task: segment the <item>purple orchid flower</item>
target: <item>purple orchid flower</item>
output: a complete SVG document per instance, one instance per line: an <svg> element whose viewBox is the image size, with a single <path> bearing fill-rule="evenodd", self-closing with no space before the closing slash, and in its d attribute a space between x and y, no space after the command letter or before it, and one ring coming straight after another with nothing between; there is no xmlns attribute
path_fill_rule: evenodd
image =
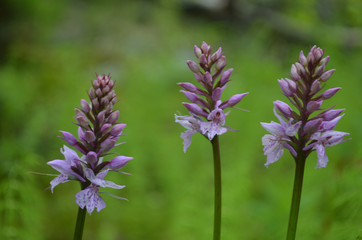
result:
<svg viewBox="0 0 362 240"><path fill-rule="evenodd" d="M121 189L125 187L124 185L118 185L111 181L104 180L104 177L108 174L108 170L103 171L94 176L94 172L91 169L88 168L84 169L86 178L92 183L88 187L81 191L76 194L76 203L83 209L85 206L90 215L96 207L98 212L106 207L104 200L99 195L99 188L101 187L103 188L108 187L116 189Z"/></svg>
<svg viewBox="0 0 362 240"><path fill-rule="evenodd" d="M286 103L279 101L275 101L274 113L280 121L281 125L274 123L261 123L263 127L274 135L265 135L262 139L262 143L264 147L264 154L268 156L266 166L278 160L283 153L284 148L288 149L296 160L297 158L297 153L302 154L305 159L312 151L316 150L318 159L317 168L326 167L328 158L325 152L325 147L332 146L345 141L344 138L348 133L333 131L338 122L344 115L340 115L345 109L328 109L320 113L313 117L311 115L322 109L322 104L338 92L342 88L332 88L325 91L321 94L322 85L331 77L335 70L324 70L329 60L328 56L323 58L324 51L314 45L306 57L301 50L298 62L292 65L290 75L292 79L286 79L278 80L283 93L294 106L296 111ZM276 112L276 110L283 116L281 118ZM287 125L283 118L289 121Z"/></svg>
<svg viewBox="0 0 362 240"><path fill-rule="evenodd" d="M225 126L225 118L227 114L224 111L224 109L233 107L240 102L247 93L237 94L223 102L220 100L223 92L228 85L233 69L224 70L226 62L225 56L222 56L222 49L220 48L213 54L211 54L211 46L203 42L201 46L202 47L194 46L194 52L199 61L198 64L192 61L187 61L187 65L194 74L195 79L202 86L198 87L191 83L186 82L177 84L185 90L180 90L192 103L183 103L191 115L180 116L176 115L174 120L188 130L180 134L183 141L184 151L185 153L191 143L192 135L198 132L202 134L211 141L216 135L221 135L227 132L230 128Z"/></svg>
<svg viewBox="0 0 362 240"><path fill-rule="evenodd" d="M109 154L108 152L115 147L126 125L118 122L119 114L118 110L113 111L113 105L117 102L116 95L113 89L114 83L109 76L104 75L102 76L97 75L97 79L93 81L92 87L89 92L90 103L83 99L79 102L81 107L75 109L75 118L78 126L78 139L70 133L65 131L61 131L63 140L83 154L80 158L75 151L65 146L61 151L65 157L65 160L54 160L47 163L61 174L50 182L52 193L56 185L72 180L81 181L82 190L76 196L76 202L82 210L85 206L90 214L96 208L98 212L105 207L105 202L99 195L99 187L106 187L120 189L125 187L103 179L109 171L116 171L124 174L118 170L126 165L133 157L117 156L110 161L103 161L103 157ZM115 196L117 198L122 199L122 198Z"/></svg>
<svg viewBox="0 0 362 240"><path fill-rule="evenodd" d="M288 142L292 142L291 137L295 137L301 126L301 121L296 123L292 124L293 120L292 118L287 122L279 115L277 113L274 107L274 112L275 116L280 120L280 124L274 122L268 123L260 123L266 130L273 135L267 134L262 138L262 143L264 147L264 153L267 157L267 161L264 166L268 167L270 164L279 160L282 156L284 152L284 148L290 150L293 156L296 156L296 153L294 149Z"/></svg>

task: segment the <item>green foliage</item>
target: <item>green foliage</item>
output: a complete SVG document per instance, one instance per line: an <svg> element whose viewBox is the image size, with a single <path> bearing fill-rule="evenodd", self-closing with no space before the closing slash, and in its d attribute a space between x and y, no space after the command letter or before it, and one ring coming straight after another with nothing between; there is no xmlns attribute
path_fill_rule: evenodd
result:
<svg viewBox="0 0 362 240"><path fill-rule="evenodd" d="M9 22L15 29L0 70L0 239L53 240L71 238L77 212L74 194L80 189L76 182L57 186L54 194L44 191L52 177L28 174L29 171L53 173L52 169L46 165L47 161L63 157L58 150L64 143L57 137L59 129L76 133L76 126L72 124L73 107L78 106L80 98L87 98L86 91L97 73L111 73L116 82L116 92L120 100L116 107L120 112L120 120L128 124L122 139L128 143L116 148L120 154L135 157L124 170L134 176L111 175L114 181L128 187L111 193L128 198L128 202L104 196L107 206L101 213L95 212L86 218L84 239L174 239L211 239L213 208L213 177L211 146L202 136L194 136L192 145L185 155L182 151L181 127L174 123L173 114L179 111L186 113L181 103L186 100L175 83L194 80L185 63L188 58L194 60L192 46L205 40L216 48L221 45L227 58L227 66L234 68L231 87L224 93L225 98L240 92L251 92L238 106L251 112L232 110L226 124L241 131L227 133L220 138L221 146L223 182L223 207L222 238L226 240L245 239L283 239L286 231L295 165L288 154L267 169L263 165L266 160L262 152L261 138L265 132L258 122L275 120L272 112L273 100L284 100L276 80L288 76L290 68L300 50L306 51L314 44L318 44L331 57L329 67L338 69L327 86L344 88L333 99L338 108L346 108L346 114L336 128L350 133L353 140L326 150L330 158L327 168L315 170L316 156L312 153L307 162L297 235L301 239L335 240L348 239L361 239L362 205L361 187L362 131L360 125L362 110L360 98L362 72L361 68L362 50L350 42L336 41L339 31L327 31L336 27L361 27L359 1L349 0L341 9L335 0L327 10L336 11L337 20L322 19L319 14L321 10L310 1L298 0L295 4L273 9L293 19L297 26L305 26L308 38L295 38L258 19L242 29L235 23L203 20L199 18L185 17L176 1L113 1L109 5L98 2L66 1L51 6L39 1L26 4L27 8L21 8L19 1L8 3L17 14ZM267 4L271 1L258 1L259 5Z"/></svg>

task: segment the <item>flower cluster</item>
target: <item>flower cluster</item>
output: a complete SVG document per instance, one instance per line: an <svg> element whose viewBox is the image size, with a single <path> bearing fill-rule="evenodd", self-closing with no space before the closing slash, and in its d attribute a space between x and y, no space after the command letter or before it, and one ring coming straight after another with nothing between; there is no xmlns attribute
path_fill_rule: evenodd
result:
<svg viewBox="0 0 362 240"><path fill-rule="evenodd" d="M348 133L333 130L336 125L343 115L339 115L345 110L329 108L320 112L322 103L326 100L334 96L341 88L331 88L321 93L326 81L331 77L335 70L324 70L329 60L329 56L323 57L324 51L318 47L313 46L306 57L301 50L298 62L292 65L291 70L290 79L286 78L278 81L283 93L297 110L296 112L286 103L279 101L274 101L274 113L279 120L280 124L274 122L268 123L261 123L266 130L271 133L264 136L262 142L264 149L264 153L267 157L266 166L280 159L283 154L284 147L289 150L295 159L301 153L305 158L314 150L316 150L318 158L317 168L326 167L328 160L325 150L326 147L332 146L345 141L344 138Z"/></svg>
<svg viewBox="0 0 362 240"><path fill-rule="evenodd" d="M185 90L181 90L191 103L184 102L183 104L188 110L191 115L181 116L175 115L175 120L187 129L187 130L180 135L184 140L184 149L185 153L190 144L192 135L199 132L211 140L213 139L215 135L220 135L228 131L228 127L225 126L225 117L228 113L224 113L224 109L232 107L241 101L244 96L249 93L237 94L224 102L220 101L222 93L230 81L230 76L233 70L231 69L224 71L226 60L221 48L212 54L211 46L203 42L200 47L194 45L194 52L196 57L198 58L199 64L189 60L187 64L190 69L201 86L202 87L197 87L193 84L188 82L177 83Z"/></svg>
<svg viewBox="0 0 362 240"><path fill-rule="evenodd" d="M75 109L75 119L78 126L78 141L70 132L61 131L63 140L83 154L80 158L75 151L65 146L61 151L66 160L54 160L47 163L61 174L50 182L52 193L55 186L70 180L76 180L81 182L82 190L76 194L76 203L83 209L85 206L90 214L96 207L98 212L106 206L104 201L99 195L99 187L108 187L118 189L125 187L103 179L110 170L117 171L126 165L133 157L117 156L109 161L103 161L103 157L115 146L126 124L117 123L119 115L119 110L113 111L113 106L116 102L116 95L113 89L114 83L109 76L104 75L102 76L97 75L97 79L93 81L92 87L89 92L90 103L83 99L80 102L81 107Z"/></svg>

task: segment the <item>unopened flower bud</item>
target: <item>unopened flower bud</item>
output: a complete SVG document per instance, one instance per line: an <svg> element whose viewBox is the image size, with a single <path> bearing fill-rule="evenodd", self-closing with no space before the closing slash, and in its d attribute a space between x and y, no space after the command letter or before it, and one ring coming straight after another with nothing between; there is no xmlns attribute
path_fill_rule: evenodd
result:
<svg viewBox="0 0 362 240"><path fill-rule="evenodd" d="M96 138L93 132L94 131L85 131L84 134L84 139L89 143L94 142Z"/></svg>
<svg viewBox="0 0 362 240"><path fill-rule="evenodd" d="M95 97L96 98L95 90L92 88L90 88L89 92L89 96L92 101Z"/></svg>
<svg viewBox="0 0 362 240"><path fill-rule="evenodd" d="M111 149L115 146L116 141L112 139L106 139L105 141L100 144L100 147L99 154L108 152Z"/></svg>
<svg viewBox="0 0 362 240"><path fill-rule="evenodd" d="M320 110L320 107L323 101L311 101L309 102L308 103L306 109L309 113L312 113L318 110Z"/></svg>
<svg viewBox="0 0 362 240"><path fill-rule="evenodd" d="M101 89L99 87L98 90L97 88L95 92L97 96L97 97L101 97L103 94Z"/></svg>
<svg viewBox="0 0 362 240"><path fill-rule="evenodd" d="M60 131L63 135L63 137L60 137L64 140L70 145L73 146L78 142L76 138L70 133L65 131Z"/></svg>
<svg viewBox="0 0 362 240"><path fill-rule="evenodd" d="M314 75L316 77L318 77L322 75L324 71L325 65L321 65L319 66L315 69L313 76Z"/></svg>
<svg viewBox="0 0 362 240"><path fill-rule="evenodd" d="M96 98L92 99L93 110L94 109L99 109L99 102L97 98Z"/></svg>
<svg viewBox="0 0 362 240"><path fill-rule="evenodd" d="M318 62L322 57L324 53L323 50L318 47L314 49L313 54L315 61Z"/></svg>
<svg viewBox="0 0 362 240"><path fill-rule="evenodd" d="M179 83L177 84L186 90L191 92L195 92L197 91L197 87L194 85L190 83L186 82L181 82L183 83Z"/></svg>
<svg viewBox="0 0 362 240"><path fill-rule="evenodd" d="M212 96L212 100L215 102L218 102L216 101L220 100L222 93L223 89L219 87L217 87L217 88L213 90Z"/></svg>
<svg viewBox="0 0 362 240"><path fill-rule="evenodd" d="M81 99L80 103L82 111L86 113L89 113L90 111L90 107L87 101L83 99Z"/></svg>
<svg viewBox="0 0 362 240"><path fill-rule="evenodd" d="M101 127L100 133L101 132L103 134L107 133L108 131L112 126L112 124L106 123Z"/></svg>
<svg viewBox="0 0 362 240"><path fill-rule="evenodd" d="M114 158L109 162L110 163L106 166L112 169L113 170L117 170L123 168L129 161L133 159L133 157L122 156L118 156Z"/></svg>
<svg viewBox="0 0 362 240"><path fill-rule="evenodd" d="M305 66L307 65L307 59L304 54L303 51L301 51L299 57L299 63Z"/></svg>
<svg viewBox="0 0 362 240"><path fill-rule="evenodd" d="M226 84L229 80L230 77L233 70L233 68L231 68L227 70L223 72L223 73L220 78L220 85L221 87Z"/></svg>
<svg viewBox="0 0 362 240"><path fill-rule="evenodd" d="M185 94L185 95L190 101L195 103L198 99L198 96L194 93L186 91L181 90L179 91Z"/></svg>
<svg viewBox="0 0 362 240"><path fill-rule="evenodd" d="M216 62L222 55L222 51L221 46L211 57L211 61L214 62Z"/></svg>
<svg viewBox="0 0 362 240"><path fill-rule="evenodd" d="M115 124L117 121L119 117L119 111L117 110L115 111L113 111L110 115L107 120L107 122L111 124Z"/></svg>
<svg viewBox="0 0 362 240"><path fill-rule="evenodd" d="M197 58L201 58L200 57L202 53L201 49L197 46L195 44L194 47L194 53Z"/></svg>
<svg viewBox="0 0 362 240"><path fill-rule="evenodd" d="M75 117L77 122L78 122L79 126L84 127L82 128L88 129L89 127L89 122L87 118L83 116L77 116L79 117Z"/></svg>
<svg viewBox="0 0 362 240"><path fill-rule="evenodd" d="M294 93L289 87L289 85L287 81L283 79L279 80L278 80L280 87L285 96L289 97L293 95Z"/></svg>
<svg viewBox="0 0 362 240"><path fill-rule="evenodd" d="M316 119L314 119L309 121L305 124L304 129L303 128L304 133L309 134L311 134L317 131L322 123L324 121L320 118Z"/></svg>
<svg viewBox="0 0 362 240"><path fill-rule="evenodd" d="M325 82L330 78L335 71L335 69L331 69L333 70L329 70L323 73L320 78L320 81Z"/></svg>
<svg viewBox="0 0 362 240"><path fill-rule="evenodd" d="M215 64L215 69L218 70L222 69L224 68L226 63L226 59L225 56L223 56L219 58Z"/></svg>
<svg viewBox="0 0 362 240"><path fill-rule="evenodd" d="M332 88L327 90L321 94L322 99L324 99L325 100L330 98L334 96L341 88L339 87L335 88Z"/></svg>
<svg viewBox="0 0 362 240"><path fill-rule="evenodd" d="M117 137L118 136L122 133L123 130L126 126L126 124L116 124L111 130L110 134L113 136Z"/></svg>
<svg viewBox="0 0 362 240"><path fill-rule="evenodd" d="M296 62L295 65L297 69L298 74L300 77L304 77L306 74L304 66L298 62Z"/></svg>
<svg viewBox="0 0 362 240"><path fill-rule="evenodd" d="M207 43L203 41L201 45L201 49L204 54L207 54L211 48Z"/></svg>
<svg viewBox="0 0 362 240"><path fill-rule="evenodd" d="M211 72L206 72L204 75L204 82L206 85L213 86L213 79L211 74L209 73Z"/></svg>
<svg viewBox="0 0 362 240"><path fill-rule="evenodd" d="M106 96L102 98L100 103L102 107L103 106L107 106L109 104L109 100L108 96Z"/></svg>
<svg viewBox="0 0 362 240"><path fill-rule="evenodd" d="M299 76L297 68L295 64L294 63L291 67L291 78L295 81L297 81L301 79L300 74Z"/></svg>
<svg viewBox="0 0 362 240"><path fill-rule="evenodd" d="M324 58L320 61L320 63L318 64L326 66L328 64L329 60L329 56L328 56Z"/></svg>
<svg viewBox="0 0 362 240"><path fill-rule="evenodd" d="M334 119L345 110L343 109L336 109L332 110L329 110L323 113L323 119L326 121L330 121Z"/></svg>
<svg viewBox="0 0 362 240"><path fill-rule="evenodd" d="M320 82L317 80L315 80L312 84L310 94L312 96L321 90Z"/></svg>
<svg viewBox="0 0 362 240"><path fill-rule="evenodd" d="M94 80L93 83L93 87L94 89L98 89L100 86L100 82L98 80Z"/></svg>
<svg viewBox="0 0 362 240"><path fill-rule="evenodd" d="M110 88L107 84L102 90L103 95L105 95L110 92Z"/></svg>
<svg viewBox="0 0 362 240"><path fill-rule="evenodd" d="M281 101L278 100L273 102L276 108L284 117L288 118L292 117L292 110L289 105Z"/></svg>
<svg viewBox="0 0 362 240"><path fill-rule="evenodd" d="M190 60L187 60L187 64L190 70L195 73L199 73L200 71L200 70L197 64L194 62Z"/></svg>
<svg viewBox="0 0 362 240"><path fill-rule="evenodd" d="M195 114L201 116L207 117L208 116L207 112L198 105L193 103L182 103L190 112Z"/></svg>
<svg viewBox="0 0 362 240"><path fill-rule="evenodd" d="M220 107L222 109L229 108L227 107L232 107L239 103L244 97L245 96L249 94L248 92L246 93L238 94L234 95L229 99L223 103Z"/></svg>
<svg viewBox="0 0 362 240"><path fill-rule="evenodd" d="M98 122L101 124L104 122L105 116L106 111L104 110L100 112L99 112L97 116Z"/></svg>
<svg viewBox="0 0 362 240"><path fill-rule="evenodd" d="M90 164L92 166L94 166L98 161L98 157L96 153L92 151L91 151L87 153L86 158L86 162Z"/></svg>
<svg viewBox="0 0 362 240"><path fill-rule="evenodd" d="M207 65L207 60L205 54L202 54L199 59L201 67L202 65L203 67Z"/></svg>

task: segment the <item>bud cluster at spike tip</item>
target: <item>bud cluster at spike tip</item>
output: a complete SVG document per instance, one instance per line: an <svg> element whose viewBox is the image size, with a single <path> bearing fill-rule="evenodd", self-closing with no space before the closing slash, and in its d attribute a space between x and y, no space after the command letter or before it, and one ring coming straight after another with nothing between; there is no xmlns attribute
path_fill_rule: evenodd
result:
<svg viewBox="0 0 362 240"><path fill-rule="evenodd" d="M178 83L184 90L181 91L191 103L185 102L183 104L191 115L181 116L175 115L176 122L180 124L188 130L181 134L181 136L184 140L184 149L185 153L191 142L191 138L194 133L199 132L211 140L213 139L215 135L220 135L226 132L228 128L224 127L225 121L225 117L228 113L224 113L224 109L233 107L240 102L247 93L237 94L225 101L221 101L221 97L222 93L230 81L230 77L233 69L224 70L226 63L226 59L220 47L216 52L212 53L211 46L204 42L203 42L200 47L194 45L194 53L198 61L198 63L188 60L187 65L194 74L194 76L199 86L186 82Z"/></svg>
<svg viewBox="0 0 362 240"><path fill-rule="evenodd" d="M342 113L345 109L333 109L333 107L323 110L322 105L324 101L334 96L341 88L331 88L321 92L325 84L336 70L325 70L326 66L329 61L329 56L323 57L324 51L317 46L313 46L307 56L301 51L297 62L291 66L290 79L287 78L278 80L282 92L294 107L296 112L286 103L278 100L274 102L274 113L279 120L280 124L274 122L268 123L261 123L264 128L272 134L267 134L263 137L262 141L264 148L264 153L267 157L266 166L280 159L283 154L283 149L288 149L296 159L298 153L302 154L306 157L315 149L318 157L317 168L326 167L328 160L326 153L325 148L338 144L345 141L344 137L350 134L333 130L339 120L343 117Z"/></svg>
<svg viewBox="0 0 362 240"><path fill-rule="evenodd" d="M65 160L54 160L47 163L61 174L51 181L51 192L58 184L73 180L80 181L85 188L76 195L76 202L82 208L86 207L88 212L91 213L96 208L98 212L106 206L104 200L99 196L98 192L100 187L109 187L119 189L125 187L103 179L109 171L118 171L128 163L128 161L133 159L132 157L118 156L109 161L103 161L103 156L107 154L116 144L126 124L118 123L119 114L118 110L113 111L113 105L117 102L116 95L113 89L114 84L109 75L96 75L97 79L93 82L88 94L91 101L88 102L82 98L80 102L80 108L75 109L75 118L78 129L78 139L68 132L64 131L60 131L64 136L60 137L77 150L84 156L79 157L77 153L73 150L64 145L60 152L65 156Z"/></svg>

